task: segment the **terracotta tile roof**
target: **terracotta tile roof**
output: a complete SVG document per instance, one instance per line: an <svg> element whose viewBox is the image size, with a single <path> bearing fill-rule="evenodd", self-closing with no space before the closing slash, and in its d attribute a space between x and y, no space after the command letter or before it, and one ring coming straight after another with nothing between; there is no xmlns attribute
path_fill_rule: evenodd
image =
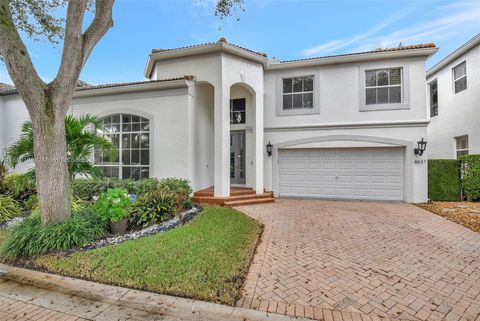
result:
<svg viewBox="0 0 480 321"><path fill-rule="evenodd" d="M92 85L82 81L78 84L75 90L77 92L90 90L110 88L118 87L122 87L135 85L139 85L153 83L157 83L173 81L182 80L192 80L194 76L186 76L182 77L157 80L139 81L133 82L115 83L96 85ZM10 86L11 88L6 89L2 90L0 86L0 95L14 94L18 93L15 87Z"/></svg>
<svg viewBox="0 0 480 321"><path fill-rule="evenodd" d="M7 90L14 89L14 87L8 84L2 83L0 83L0 92L5 91L3 90Z"/></svg>
<svg viewBox="0 0 480 321"><path fill-rule="evenodd" d="M305 61L325 58L340 57L358 55L376 53L387 52L407 50L421 49L430 48L436 48L436 45L433 43L427 43L425 44L419 44L403 46L395 47L391 48L379 49L368 51L351 53L334 55L313 57L301 59L287 60L279 61L282 63L288 62Z"/></svg>
<svg viewBox="0 0 480 321"><path fill-rule="evenodd" d="M152 54L156 53L172 51L179 50L195 48L211 45L218 43L224 43L229 45L249 52L263 57L267 57L267 54L265 53L255 51L232 43L228 43L226 39L222 37L216 42L211 42L181 47L175 48L169 48L165 49L157 48L152 49Z"/></svg>
<svg viewBox="0 0 480 321"><path fill-rule="evenodd" d="M182 80L192 80L194 76L186 76L182 77L174 78L155 80L140 81L134 82L116 83L97 85L91 85L83 87L79 87L74 91L82 91L107 88L122 87L136 85L148 84L153 83L157 83L173 81Z"/></svg>

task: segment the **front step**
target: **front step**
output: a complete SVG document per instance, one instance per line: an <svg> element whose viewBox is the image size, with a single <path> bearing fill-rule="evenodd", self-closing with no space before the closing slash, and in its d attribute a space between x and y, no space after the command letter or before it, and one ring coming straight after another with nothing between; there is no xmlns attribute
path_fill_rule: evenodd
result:
<svg viewBox="0 0 480 321"><path fill-rule="evenodd" d="M274 202L273 193L271 192L266 192L261 194L257 194L253 189L245 188L238 188L232 189L229 197L214 197L212 188L196 192L195 192L192 200L196 203L217 205L234 206L249 205L253 204L268 203Z"/></svg>
<svg viewBox="0 0 480 321"><path fill-rule="evenodd" d="M229 207L233 207L249 205L263 204L268 203L272 203L276 200L272 197L262 197L264 198L249 199L245 200L231 201L227 201L222 205Z"/></svg>

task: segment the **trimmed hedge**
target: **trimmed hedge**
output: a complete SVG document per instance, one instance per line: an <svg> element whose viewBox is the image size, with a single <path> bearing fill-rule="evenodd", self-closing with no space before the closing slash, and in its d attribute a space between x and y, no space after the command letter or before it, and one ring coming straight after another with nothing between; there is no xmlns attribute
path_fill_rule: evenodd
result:
<svg viewBox="0 0 480 321"><path fill-rule="evenodd" d="M465 197L470 201L480 199L480 154L473 154L471 155L466 155L461 157L462 168L463 174L462 181L462 185Z"/></svg>
<svg viewBox="0 0 480 321"><path fill-rule="evenodd" d="M447 159L428 160L428 196L431 201L461 201L460 163L460 161Z"/></svg>

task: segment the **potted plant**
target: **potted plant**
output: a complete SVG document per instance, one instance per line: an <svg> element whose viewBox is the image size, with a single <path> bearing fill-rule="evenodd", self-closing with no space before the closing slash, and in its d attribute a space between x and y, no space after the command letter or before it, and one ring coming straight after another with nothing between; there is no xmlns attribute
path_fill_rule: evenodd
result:
<svg viewBox="0 0 480 321"><path fill-rule="evenodd" d="M110 230L113 234L124 234L127 228L128 218L130 211L132 199L127 190L118 188L110 189L101 194L95 205L95 211L101 218L105 222L109 224Z"/></svg>

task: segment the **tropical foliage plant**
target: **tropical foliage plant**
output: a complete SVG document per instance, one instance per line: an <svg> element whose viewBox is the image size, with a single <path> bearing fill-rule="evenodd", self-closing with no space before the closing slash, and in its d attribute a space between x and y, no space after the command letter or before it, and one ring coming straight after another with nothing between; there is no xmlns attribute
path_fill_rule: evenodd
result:
<svg viewBox="0 0 480 321"><path fill-rule="evenodd" d="M0 195L0 223L1 223L8 220L20 215L21 213L21 209L18 203L10 196L4 195Z"/></svg>
<svg viewBox="0 0 480 321"><path fill-rule="evenodd" d="M98 200L95 204L94 209L97 215L106 223L117 222L125 218L129 214L129 210L131 206L131 198L129 195L127 190L118 188L113 189L108 189L105 193L101 194Z"/></svg>
<svg viewBox="0 0 480 321"><path fill-rule="evenodd" d="M65 119L65 126L69 176L71 181L77 175L97 176L101 175L100 169L94 166L92 158L94 149L98 148L109 151L113 158L118 157L118 152L115 146L107 139L97 134L94 128L100 128L101 124L96 116L88 115L81 116L77 118L69 114ZM20 163L33 162L34 158L34 139L32 123L28 121L23 124L20 138L7 150L7 160L10 166L15 167ZM31 179L35 179L35 169L31 169L28 174Z"/></svg>

